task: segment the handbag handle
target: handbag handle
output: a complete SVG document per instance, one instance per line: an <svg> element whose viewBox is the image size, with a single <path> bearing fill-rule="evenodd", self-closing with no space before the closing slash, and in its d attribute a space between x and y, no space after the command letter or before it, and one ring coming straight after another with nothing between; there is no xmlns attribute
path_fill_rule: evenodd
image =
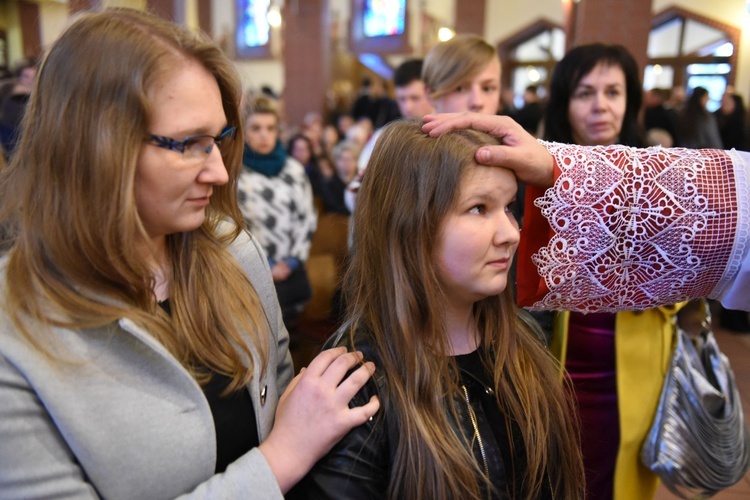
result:
<svg viewBox="0 0 750 500"><path fill-rule="evenodd" d="M692 300L672 316L671 321L674 333L679 329L687 333L691 339L698 341L704 338L706 332L712 331L712 318L710 305L706 298Z"/></svg>

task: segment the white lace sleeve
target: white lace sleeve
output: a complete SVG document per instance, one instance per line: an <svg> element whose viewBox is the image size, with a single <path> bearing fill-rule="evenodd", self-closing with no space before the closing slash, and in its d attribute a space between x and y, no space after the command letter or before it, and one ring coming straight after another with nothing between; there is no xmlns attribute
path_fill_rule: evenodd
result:
<svg viewBox="0 0 750 500"><path fill-rule="evenodd" d="M730 309L739 309L750 311L750 260L750 153L742 151L732 150L729 154L733 163L736 182L738 213L738 228L730 263L724 275L711 294L711 298L719 298L724 306Z"/></svg>
<svg viewBox="0 0 750 500"><path fill-rule="evenodd" d="M553 186L535 202L552 228L552 238L532 258L549 292L532 307L538 309L578 310L586 312L642 309L710 295L715 289L720 290L740 266L747 233L736 240L738 219L736 192L738 186L730 155L725 151L651 148L639 149L622 146L588 148L552 143L543 143L554 156L561 173ZM747 188L747 179L742 179L743 187Z"/></svg>

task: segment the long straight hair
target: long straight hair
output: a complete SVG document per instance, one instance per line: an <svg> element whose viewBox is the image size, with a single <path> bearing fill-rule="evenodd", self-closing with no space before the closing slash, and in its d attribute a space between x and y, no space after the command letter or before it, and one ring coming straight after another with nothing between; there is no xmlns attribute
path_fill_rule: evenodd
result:
<svg viewBox="0 0 750 500"><path fill-rule="evenodd" d="M694 88L678 115L677 137L679 138L678 145L684 147L699 148L715 147L711 144L707 144L703 131L708 127L718 129L714 118L705 106L702 101L709 93L706 88L698 86Z"/></svg>
<svg viewBox="0 0 750 500"><path fill-rule="evenodd" d="M108 9L101 12L83 14L70 25L49 50L42 63L25 117L18 151L0 177L0 221L12 225L14 234L7 268L5 306L9 315L38 348L52 340L50 327L45 334L30 328L24 319L38 323L76 329L101 326L126 316L145 328L203 383L209 379L208 370L232 376L231 389L236 389L250 380L255 361L265 370L268 347L268 325L258 296L227 248L244 227L236 199L242 140L222 146L221 153L229 175L229 183L215 187L204 224L194 231L166 236L171 267L169 271L171 317L158 308L153 290L155 277L133 243L149 240L135 204L134 186L138 157L150 125L148 90L189 61L197 62L216 78L228 124L242 129L239 117L240 82L230 62L214 44L156 16L129 9ZM234 221L233 229L219 230L223 220ZM248 342L255 346L261 359L253 359Z"/></svg>
<svg viewBox="0 0 750 500"><path fill-rule="evenodd" d="M576 47L570 50L555 67L551 78L548 103L545 108L544 121L544 140L574 144L571 126L568 117L568 111L571 98L581 79L590 73L599 64L618 67L624 72L626 87L626 107L618 144L639 147L645 145L638 122L638 115L642 100L642 87L640 81L640 75L636 61L626 48L620 45L594 43Z"/></svg>
<svg viewBox="0 0 750 500"><path fill-rule="evenodd" d="M489 481L473 457L470 444L472 437L457 433L450 423L460 421L453 397L459 389L458 368L450 353L442 315L444 295L435 270L436 245L444 218L457 199L461 179L474 165L473 156L479 146L498 143L491 136L470 130L455 131L433 139L423 133L419 123L400 121L387 126L376 144L358 198L353 227L367 229L354 232L351 264L345 277L345 290L352 333L361 330L369 333L387 381L388 393L380 395L400 434L390 471L389 498L423 499L478 498ZM558 363L519 317L510 290L475 303L474 316L485 354L483 362L493 377L499 408L520 426L527 453L527 475L514 498L535 498L546 480L555 498L578 498L582 494L583 470L568 396L558 376Z"/></svg>

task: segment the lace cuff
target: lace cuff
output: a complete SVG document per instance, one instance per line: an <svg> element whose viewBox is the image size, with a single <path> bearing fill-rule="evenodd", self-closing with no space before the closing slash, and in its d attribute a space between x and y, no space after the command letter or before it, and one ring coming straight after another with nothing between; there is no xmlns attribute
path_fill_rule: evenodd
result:
<svg viewBox="0 0 750 500"><path fill-rule="evenodd" d="M557 173L555 185L534 201L533 192L528 194L523 236L528 240L519 250L519 303L532 309L575 310L585 312L643 309L710 295L739 258L734 247L738 219L735 176L731 158L726 151L651 148L639 149L622 146L602 147L583 147L543 142L555 159Z"/></svg>

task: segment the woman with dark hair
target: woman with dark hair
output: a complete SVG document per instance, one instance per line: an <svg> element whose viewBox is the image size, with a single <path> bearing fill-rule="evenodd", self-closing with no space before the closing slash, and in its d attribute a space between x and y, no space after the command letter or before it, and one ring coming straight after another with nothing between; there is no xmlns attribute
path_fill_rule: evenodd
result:
<svg viewBox="0 0 750 500"><path fill-rule="evenodd" d="M676 146L695 149L723 149L723 145L715 117L706 108L709 98L708 91L702 87L695 87L678 116L678 139Z"/></svg>
<svg viewBox="0 0 750 500"><path fill-rule="evenodd" d="M744 102L741 96L733 92L732 88L728 87L722 97L721 106L714 114L719 130L724 149L736 149L745 150L749 147L746 142L746 128L745 124L746 112ZM722 327L731 331L741 333L750 333L750 319L746 311L728 309L719 305L718 318Z"/></svg>
<svg viewBox="0 0 750 500"><path fill-rule="evenodd" d="M722 144L725 149L739 149L746 150L747 147L745 135L746 126L745 122L746 116L746 110L743 99L740 95L733 93L730 88L722 95L721 106L714 114L718 126Z"/></svg>
<svg viewBox="0 0 750 500"><path fill-rule="evenodd" d="M583 314L574 312L557 313L554 320L552 348L565 367L574 388L582 429L581 441L589 498L648 498L653 496L658 480L639 463L640 446L654 415L663 378L664 351L660 347L668 344L671 334L670 321L676 311L674 307L654 308L638 314L628 312ZM642 146L637 114L641 103L641 88L638 69L634 59L624 47L616 45L593 44L575 47L560 61L553 72L544 129L546 140L590 146L619 144ZM599 167L599 175L607 175L606 166Z"/></svg>
<svg viewBox="0 0 750 500"><path fill-rule="evenodd" d="M643 142L642 132L637 121L642 99L642 94L638 67L632 55L621 45L591 44L571 49L556 66L552 76L544 120L544 139L564 143L586 145L606 145L618 143L633 146L641 146Z"/></svg>
<svg viewBox="0 0 750 500"><path fill-rule="evenodd" d="M326 180L320 169L314 150L312 142L305 134L294 134L289 140L287 149L290 156L298 161L304 168L311 186L314 197L320 197L322 193L322 186Z"/></svg>
<svg viewBox="0 0 750 500"><path fill-rule="evenodd" d="M108 9L80 15L53 43L40 66L17 151L6 168L0 169L0 227L11 224L13 245L0 262L0 493L3 498L177 498L204 499L253 497L278 499L350 428L367 420L378 409L375 400L365 408L348 408L349 401L373 370L366 364L341 381L362 359L343 350L323 352L295 379L285 330L267 263L258 242L247 232L236 200L242 156L242 123L239 115L240 81L232 63L218 47L196 34L150 14L128 9Z"/></svg>

